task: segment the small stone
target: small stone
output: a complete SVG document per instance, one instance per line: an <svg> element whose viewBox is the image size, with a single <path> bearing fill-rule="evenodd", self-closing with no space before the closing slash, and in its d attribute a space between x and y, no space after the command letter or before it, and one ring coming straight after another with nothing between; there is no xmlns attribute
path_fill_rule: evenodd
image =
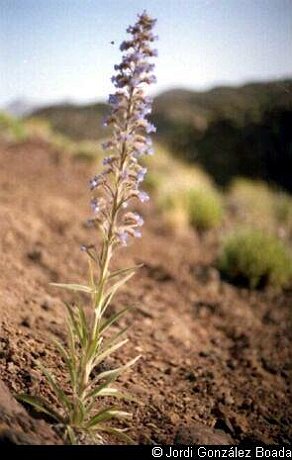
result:
<svg viewBox="0 0 292 460"><path fill-rule="evenodd" d="M21 321L21 325L25 327L30 328L32 327L32 321L30 317L28 316L27 316Z"/></svg>
<svg viewBox="0 0 292 460"><path fill-rule="evenodd" d="M209 352L205 351L201 351L200 353L199 351L199 356L205 358L209 356L211 354Z"/></svg>
<svg viewBox="0 0 292 460"><path fill-rule="evenodd" d="M227 366L232 370L234 370L236 367L236 362L235 360L231 360L231 359L227 361Z"/></svg>
<svg viewBox="0 0 292 460"><path fill-rule="evenodd" d="M195 422L187 426L183 426L179 427L174 440L174 444L189 445L228 445L233 444L232 437L220 430L216 430L205 425L199 422Z"/></svg>
<svg viewBox="0 0 292 460"><path fill-rule="evenodd" d="M176 425L179 421L181 417L178 414L174 413L169 416L170 422L173 424L171 425Z"/></svg>
<svg viewBox="0 0 292 460"><path fill-rule="evenodd" d="M9 362L7 366L8 371L14 373L15 371L15 364L13 362Z"/></svg>
<svg viewBox="0 0 292 460"><path fill-rule="evenodd" d="M40 262L42 258L42 251L39 249L35 248L33 249L27 253L27 257L31 260L35 262Z"/></svg>
<svg viewBox="0 0 292 460"><path fill-rule="evenodd" d="M197 378L197 377L193 371L189 372L186 376L186 379L190 381L191 382L196 382Z"/></svg>
<svg viewBox="0 0 292 460"><path fill-rule="evenodd" d="M224 395L223 400L225 404L229 405L233 405L234 403L234 398L230 395L226 394L228 395Z"/></svg>
<svg viewBox="0 0 292 460"><path fill-rule="evenodd" d="M51 310L54 304L52 300L53 299L47 298L46 299L45 298L41 304L41 307L46 311L50 310L50 308Z"/></svg>
<svg viewBox="0 0 292 460"><path fill-rule="evenodd" d="M161 331L157 330L155 332L154 330L153 337L155 340L160 342L164 340L165 338L165 336Z"/></svg>
<svg viewBox="0 0 292 460"><path fill-rule="evenodd" d="M168 375L172 375L173 373L173 368L169 367L165 369L165 374Z"/></svg>

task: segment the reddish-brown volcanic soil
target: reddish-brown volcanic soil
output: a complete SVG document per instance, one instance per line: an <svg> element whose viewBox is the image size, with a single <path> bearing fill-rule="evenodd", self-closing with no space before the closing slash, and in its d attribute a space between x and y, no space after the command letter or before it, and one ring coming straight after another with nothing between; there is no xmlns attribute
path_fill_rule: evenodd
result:
<svg viewBox="0 0 292 460"><path fill-rule="evenodd" d="M142 402L139 406L132 404L134 415L130 433L136 443L155 443L196 442L199 423L227 434L225 442L241 442L286 443L290 440L291 412L289 408L289 311L291 307L291 290L281 294L268 291L257 292L237 288L222 281L213 265L216 257L218 234L211 234L202 240L191 232L179 236L169 232L153 205L148 205L143 209L146 222L143 239L120 251L118 263L122 266L143 262L144 267L114 300L113 309L129 305L135 307L124 321L132 326L128 334L130 341L115 359L124 362L138 354L144 355L134 369L125 376L123 385ZM50 282L81 282L87 277L86 258L80 250L80 244L94 241L94 231L84 225L89 213L87 183L94 169L92 165L73 160L52 150L48 145L40 142L28 142L21 145L0 146L0 240L1 244L0 275L0 376L11 392L47 393L44 380L33 362L38 358L47 368L59 369L59 359L50 340L51 335L64 338L65 308L62 300L71 299L69 295L50 286ZM13 431L39 436L39 442L61 442L51 429L44 435L48 423L26 414L29 423L7 414L0 404L0 436L13 439Z"/></svg>

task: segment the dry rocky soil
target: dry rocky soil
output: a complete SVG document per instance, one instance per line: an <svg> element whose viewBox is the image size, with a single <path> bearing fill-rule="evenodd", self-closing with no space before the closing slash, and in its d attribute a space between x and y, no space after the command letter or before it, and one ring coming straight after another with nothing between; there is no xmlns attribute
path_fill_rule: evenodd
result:
<svg viewBox="0 0 292 460"><path fill-rule="evenodd" d="M118 264L125 266L135 263L144 264L132 281L119 293L111 307L113 311L125 306L134 307L120 326L131 325L128 333L129 341L123 350L105 364L108 368L142 353L142 358L120 384L139 399L140 404L128 403L134 415L129 432L136 443L228 444L261 443L291 443L291 402L289 390L289 335L291 315L291 292L251 291L231 285L221 280L214 263L218 247L218 233L199 237L190 231L176 235L167 228L153 203L143 208L146 223L143 239L133 242L130 248L120 250ZM40 393L51 399L43 377L34 363L39 359L46 367L56 371L61 379L60 360L52 344L51 336L64 340L65 312L64 302L71 299L70 295L50 286L49 282L82 282L87 276L86 256L80 251L80 244L95 242L96 234L84 224L89 215L87 182L94 171L93 164L74 160L40 141L31 141L20 145L0 145L0 246L0 443L63 443L56 428L38 414L19 404L12 395L25 391L32 394Z"/></svg>

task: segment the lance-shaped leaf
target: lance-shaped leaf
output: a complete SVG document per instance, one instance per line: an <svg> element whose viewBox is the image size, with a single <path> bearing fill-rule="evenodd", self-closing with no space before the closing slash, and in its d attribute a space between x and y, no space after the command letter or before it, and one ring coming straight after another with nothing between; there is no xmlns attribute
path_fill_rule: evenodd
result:
<svg viewBox="0 0 292 460"><path fill-rule="evenodd" d="M65 439L66 437L71 445L75 445L77 444L77 440L74 431L70 425L69 424L66 428L65 433Z"/></svg>
<svg viewBox="0 0 292 460"><path fill-rule="evenodd" d="M71 363L72 361L72 366L76 372L77 364L77 359L79 355L76 347L76 343L75 336L72 324L72 323L68 318L67 322L68 336L68 353L70 357ZM74 379L75 381L75 376Z"/></svg>
<svg viewBox="0 0 292 460"><path fill-rule="evenodd" d="M133 415L125 411L120 410L115 407L111 407L113 408L107 408L100 411L90 419L90 420L87 424L86 428L88 429L92 429L93 428L97 425L102 422L105 422L114 418L129 418Z"/></svg>
<svg viewBox="0 0 292 460"><path fill-rule="evenodd" d="M74 425L79 426L81 426L86 416L86 409L84 405L84 404L80 398L76 398L75 400L74 409Z"/></svg>
<svg viewBox="0 0 292 460"><path fill-rule="evenodd" d="M88 360L93 361L96 356L98 353L98 351L103 341L103 337L100 336L100 334L96 334L96 335L92 341L87 351L87 353L86 355Z"/></svg>
<svg viewBox="0 0 292 460"><path fill-rule="evenodd" d="M113 297L119 288L127 282L134 274L135 273L131 273L127 275L126 276L115 283L108 289L105 295L105 299L104 299L102 308L101 315L103 315L111 301Z"/></svg>
<svg viewBox="0 0 292 460"><path fill-rule="evenodd" d="M95 367L99 364L106 358L121 347L128 342L128 339L125 339L121 341L106 349L98 355L94 362L94 367Z"/></svg>
<svg viewBox="0 0 292 460"><path fill-rule="evenodd" d="M114 379L111 382L117 378L122 373L134 365L141 357L141 355L139 355L124 365L107 371L101 372L95 379L94 383L95 383L103 379Z"/></svg>
<svg viewBox="0 0 292 460"><path fill-rule="evenodd" d="M50 285L56 287L73 291L78 292L82 292L90 294L92 294L92 288L89 287L84 285L76 284L70 284L54 283L50 283Z"/></svg>
<svg viewBox="0 0 292 460"><path fill-rule="evenodd" d="M103 345L104 349L107 349L113 345L120 337L126 333L129 328L129 326L128 326L124 328L117 333L113 335L108 339L106 341L105 340Z"/></svg>
<svg viewBox="0 0 292 460"><path fill-rule="evenodd" d="M85 347L86 345L86 337L84 337L84 333L82 326L76 317L76 316L71 306L67 303L64 304L66 305L69 315L69 332L73 331L78 338L82 346Z"/></svg>
<svg viewBox="0 0 292 460"><path fill-rule="evenodd" d="M129 394L125 392L119 390L115 388L105 388L101 390L98 395L100 397L112 397L118 399L134 402L138 403L138 399Z"/></svg>
<svg viewBox="0 0 292 460"><path fill-rule="evenodd" d="M122 269L114 270L116 271L111 272L111 275L109 276L109 280L111 280L122 275L128 274L131 273L135 273L137 269L141 268L143 265L144 264L140 264L135 266Z"/></svg>
<svg viewBox="0 0 292 460"><path fill-rule="evenodd" d="M75 388L77 375L76 374L75 361L74 357L72 360L72 357L69 352L66 351L66 350L61 343L53 338L53 341L60 354L63 358L69 371L70 375L70 377L73 388Z"/></svg>
<svg viewBox="0 0 292 460"><path fill-rule="evenodd" d="M55 394L60 404L70 412L71 408L72 410L72 405L69 399L65 394L61 387L56 382L54 378L42 365L38 364L38 366L41 370Z"/></svg>
<svg viewBox="0 0 292 460"><path fill-rule="evenodd" d="M21 395L16 395L16 399L20 401L21 402L26 403L33 407L39 412L41 412L47 415L57 422L60 423L64 423L64 418L56 411L50 408L50 404L48 401L41 397L37 396L33 396L25 394L19 394Z"/></svg>
<svg viewBox="0 0 292 460"><path fill-rule="evenodd" d="M111 316L105 321L102 324L99 331L101 332L99 333L103 333L111 326L123 316L126 312L130 310L130 307L127 307L125 308L119 312L118 312Z"/></svg>
<svg viewBox="0 0 292 460"><path fill-rule="evenodd" d="M79 322L82 333L83 339L84 337L85 342L87 342L89 337L89 333L86 319L85 314L83 308L78 305L78 312Z"/></svg>
<svg viewBox="0 0 292 460"><path fill-rule="evenodd" d="M124 441L129 444L135 444L133 440L124 432L127 431L122 429L110 427L102 425L99 424L96 428L99 431L107 433L112 434L123 441Z"/></svg>

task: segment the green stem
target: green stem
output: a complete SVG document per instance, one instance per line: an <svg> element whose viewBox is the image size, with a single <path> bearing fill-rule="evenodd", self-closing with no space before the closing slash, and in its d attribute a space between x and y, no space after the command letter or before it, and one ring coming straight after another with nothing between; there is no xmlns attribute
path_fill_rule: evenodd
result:
<svg viewBox="0 0 292 460"><path fill-rule="evenodd" d="M104 300L105 288L107 284L109 273L109 265L113 254L114 244L113 238L119 210L120 189L121 179L119 176L119 172L123 169L126 158L127 141L124 141L122 146L120 167L116 179L116 188L112 206L110 223L107 238L103 241L102 258L100 265L100 277L93 296L94 319L91 329L90 339L85 350L80 363L80 382L78 386L77 397L82 401L86 396L86 392L90 375L93 365L92 358L89 357L89 351L97 339L100 330L102 305ZM129 121L132 109L132 99L134 91L131 87L129 98L129 102L126 119L125 128L125 132L128 132Z"/></svg>

